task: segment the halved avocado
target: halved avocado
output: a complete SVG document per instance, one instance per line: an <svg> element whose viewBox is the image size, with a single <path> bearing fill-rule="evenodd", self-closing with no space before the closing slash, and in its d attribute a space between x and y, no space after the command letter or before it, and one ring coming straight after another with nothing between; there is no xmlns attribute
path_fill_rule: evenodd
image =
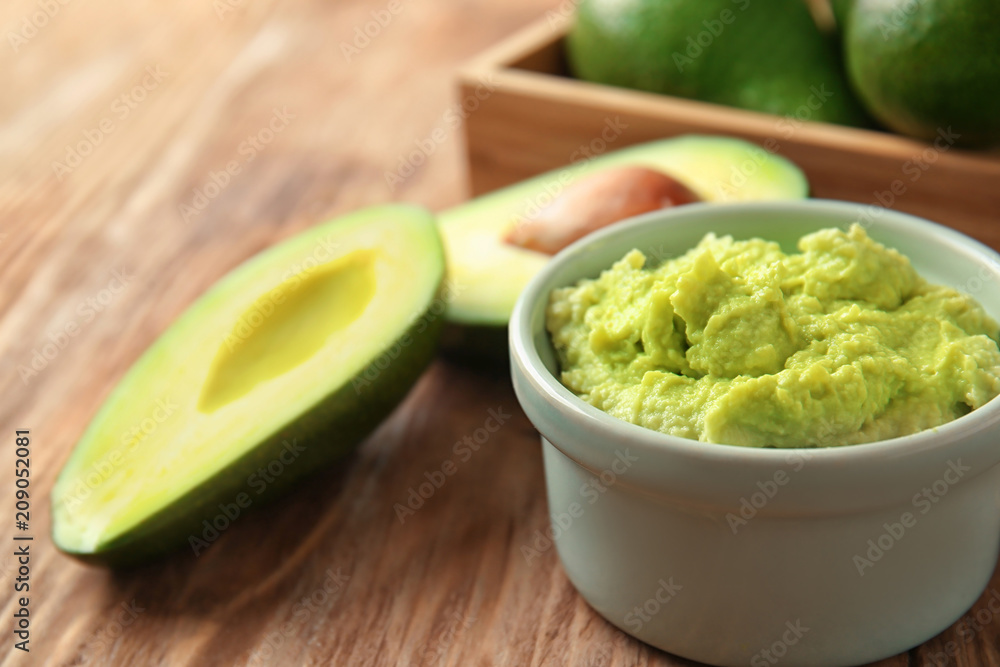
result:
<svg viewBox="0 0 1000 667"><path fill-rule="evenodd" d="M408 206L385 206L364 210L313 228L257 255L227 274L181 315L129 370L88 427L59 476L52 495L53 538L59 549L89 561L111 564L135 562L188 542L197 553L241 514L288 487L292 482L345 454L361 441L401 400L432 358L442 322L438 297L444 275L444 254L432 215Z"/></svg>
<svg viewBox="0 0 1000 667"><path fill-rule="evenodd" d="M761 200L801 199L808 196L808 184L802 172L791 162L745 141L724 137L690 135L630 147L578 164L550 172L483 196L440 213L438 219L448 261L448 270L453 292L447 311L448 322L466 328L449 331L449 338L456 344L475 346L481 341L501 341L500 353L505 350L503 331L517 298L527 283L549 259L548 255L510 245L503 240L510 229L545 206L569 185L584 176L612 167L641 166L661 171L686 185L705 201L722 203ZM489 342L479 346L490 349L496 345Z"/></svg>

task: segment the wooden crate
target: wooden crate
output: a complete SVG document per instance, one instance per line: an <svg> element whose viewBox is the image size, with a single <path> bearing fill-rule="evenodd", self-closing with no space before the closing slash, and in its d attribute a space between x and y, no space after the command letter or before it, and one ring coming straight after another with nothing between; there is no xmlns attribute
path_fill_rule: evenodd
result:
<svg viewBox="0 0 1000 667"><path fill-rule="evenodd" d="M549 15L481 55L459 74L460 93L468 114L465 127L472 192L477 195L580 159L602 148L601 134L611 123L624 129L603 150L611 150L646 141L690 133L729 135L746 139L790 159L807 173L813 196L886 206L950 225L1000 250L1000 151L972 151L953 148L942 139L935 145L883 132L810 122L570 79L561 47L569 23Z"/></svg>

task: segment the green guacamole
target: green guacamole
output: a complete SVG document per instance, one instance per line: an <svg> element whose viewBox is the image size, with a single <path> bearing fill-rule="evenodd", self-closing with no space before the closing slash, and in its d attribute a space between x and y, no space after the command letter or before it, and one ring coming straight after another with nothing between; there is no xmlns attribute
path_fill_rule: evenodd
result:
<svg viewBox="0 0 1000 667"><path fill-rule="evenodd" d="M871 240L860 225L849 230L827 229L802 237L796 254L783 254L778 244L758 239L739 241L709 234L687 254L650 268L643 253L633 250L597 278L552 291L546 322L560 360L563 384L594 406L618 418L671 435L708 442L757 447L833 446L882 440L939 426L983 405L1000 393L999 327L973 298L950 288L929 284L916 273L906 257Z"/></svg>

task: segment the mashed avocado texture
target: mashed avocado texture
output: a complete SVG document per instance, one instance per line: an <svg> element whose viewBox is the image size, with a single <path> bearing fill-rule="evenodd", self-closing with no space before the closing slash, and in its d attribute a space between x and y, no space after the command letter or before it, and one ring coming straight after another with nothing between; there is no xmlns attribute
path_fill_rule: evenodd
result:
<svg viewBox="0 0 1000 667"><path fill-rule="evenodd" d="M584 400L618 418L672 435L709 442L761 447L835 446L886 439L941 425L985 404L1000 393L999 327L973 298L950 288L929 284L914 271L906 257L871 240L859 225L847 231L827 229L802 237L796 254L784 254L778 244L758 239L739 241L709 234L687 254L650 268L643 253L634 249L598 278L552 292L546 321L561 363L561 381Z"/></svg>

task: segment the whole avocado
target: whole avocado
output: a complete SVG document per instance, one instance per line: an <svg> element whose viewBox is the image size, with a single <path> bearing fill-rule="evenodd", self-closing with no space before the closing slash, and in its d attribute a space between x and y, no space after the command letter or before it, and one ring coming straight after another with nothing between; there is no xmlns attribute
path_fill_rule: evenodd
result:
<svg viewBox="0 0 1000 667"><path fill-rule="evenodd" d="M580 0L575 23L565 42L571 71L581 79L782 115L793 114L803 119L852 125L869 125L869 119L849 89L839 56L815 23L804 0L626 0Z"/></svg>
<svg viewBox="0 0 1000 667"><path fill-rule="evenodd" d="M932 139L944 132L960 135L956 143L969 146L987 146L1000 142L1000 3L995 0L856 0L849 13L844 38L846 63L851 83L870 113L890 129L916 138Z"/></svg>

